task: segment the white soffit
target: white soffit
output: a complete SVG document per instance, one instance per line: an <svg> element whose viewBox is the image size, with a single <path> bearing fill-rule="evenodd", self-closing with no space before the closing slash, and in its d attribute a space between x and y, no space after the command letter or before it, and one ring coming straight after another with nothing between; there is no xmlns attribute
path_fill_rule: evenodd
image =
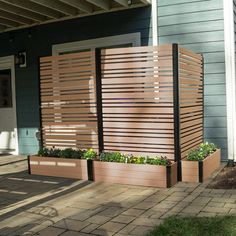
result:
<svg viewBox="0 0 236 236"><path fill-rule="evenodd" d="M151 0L0 0L0 32L4 32L17 29L31 27L37 25L70 19L103 13L116 11L145 6L151 4Z"/></svg>

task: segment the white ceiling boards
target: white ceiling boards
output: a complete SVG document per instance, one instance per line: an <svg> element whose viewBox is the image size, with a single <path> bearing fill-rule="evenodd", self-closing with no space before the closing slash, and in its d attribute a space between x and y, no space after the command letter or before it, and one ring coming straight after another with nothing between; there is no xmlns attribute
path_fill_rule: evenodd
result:
<svg viewBox="0 0 236 236"><path fill-rule="evenodd" d="M121 10L132 8L140 7L151 4L151 0L0 0L0 32L3 32L17 29L22 28L30 27L36 25L58 21L69 19L97 14Z"/></svg>

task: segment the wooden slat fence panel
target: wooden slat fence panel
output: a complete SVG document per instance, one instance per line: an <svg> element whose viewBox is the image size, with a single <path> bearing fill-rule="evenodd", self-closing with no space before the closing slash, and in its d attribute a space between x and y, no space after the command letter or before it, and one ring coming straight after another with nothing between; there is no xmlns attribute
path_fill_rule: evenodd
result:
<svg viewBox="0 0 236 236"><path fill-rule="evenodd" d="M43 146L46 147L65 148L69 147L74 148L93 148L98 151L97 109L96 94L95 52L93 51L91 52L86 52L56 56L44 57L40 59L40 75L41 109L42 132L43 140Z"/></svg>
<svg viewBox="0 0 236 236"><path fill-rule="evenodd" d="M179 48L179 86L180 96L179 100L180 112L180 135L181 155L181 159L185 158L188 152L192 149L198 146L203 140L203 60L202 56L194 53L184 48Z"/></svg>
<svg viewBox="0 0 236 236"><path fill-rule="evenodd" d="M164 156L174 160L174 125L173 102L173 72L172 45L165 45L156 47L142 47L118 49L105 49L101 51L102 79L102 99L103 119L104 151L120 151L124 153L131 153L135 155Z"/></svg>
<svg viewBox="0 0 236 236"><path fill-rule="evenodd" d="M172 160L178 160L185 157L190 150L200 144L203 140L203 60L201 56L183 48L178 48L178 77L176 75L174 59L174 45L163 45L154 47L142 47L111 49L101 49L101 59L95 51L40 58L40 65L41 113L43 142L43 147L70 148L94 148L95 150L118 151L135 155L150 156L165 156ZM100 76L96 75L96 67L101 63L101 92L101 101L97 101L96 89L100 88ZM98 130L101 124L97 117L97 104L102 105L102 115L101 119L103 129ZM179 128L177 128L174 110L174 103L179 107ZM98 137L102 137L104 146L99 148ZM176 142L181 146L180 157L177 153ZM179 88L174 87L177 77L179 81ZM179 93L178 99L176 98L174 89L178 89ZM101 61L96 65L95 57ZM96 80L99 81L96 87Z"/></svg>

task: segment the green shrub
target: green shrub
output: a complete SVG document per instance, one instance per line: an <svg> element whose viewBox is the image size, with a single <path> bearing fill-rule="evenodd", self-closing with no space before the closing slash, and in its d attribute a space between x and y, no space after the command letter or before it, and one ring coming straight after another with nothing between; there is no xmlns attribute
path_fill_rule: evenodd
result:
<svg viewBox="0 0 236 236"><path fill-rule="evenodd" d="M146 163L148 164L155 165L162 165L164 166L171 165L171 161L169 160L165 157L159 157L161 158L155 157L157 158L148 158Z"/></svg>
<svg viewBox="0 0 236 236"><path fill-rule="evenodd" d="M83 153L83 158L86 159L95 159L97 157L97 153L92 149L89 149Z"/></svg>
<svg viewBox="0 0 236 236"><path fill-rule="evenodd" d="M196 161L203 160L208 156L216 151L216 147L215 144L206 142L201 144L200 145L197 149L195 149L190 151L187 156L187 160Z"/></svg>
<svg viewBox="0 0 236 236"><path fill-rule="evenodd" d="M139 164L146 164L146 159L148 158L142 157L143 156L137 157L132 156L128 159L128 163Z"/></svg>
<svg viewBox="0 0 236 236"><path fill-rule="evenodd" d="M162 165L167 166L165 165L169 165L172 163L165 157L157 157L153 158L140 156L137 157L132 155L126 155L119 152L105 152L100 155L100 160L106 162L113 162L124 163L139 164L143 164L158 165Z"/></svg>
<svg viewBox="0 0 236 236"><path fill-rule="evenodd" d="M83 155L85 151L81 150L77 150L70 148L69 148L62 150L53 148L49 149L47 148L43 148L38 151L38 156L49 157L66 158L70 158L79 159L83 158Z"/></svg>
<svg viewBox="0 0 236 236"><path fill-rule="evenodd" d="M43 156L47 157L49 152L49 149L45 148L41 148L38 152L38 156Z"/></svg>
<svg viewBox="0 0 236 236"><path fill-rule="evenodd" d="M122 154L119 152L105 152L101 153L100 157L101 161L108 162L113 162L126 163L127 161L127 156L123 154Z"/></svg>

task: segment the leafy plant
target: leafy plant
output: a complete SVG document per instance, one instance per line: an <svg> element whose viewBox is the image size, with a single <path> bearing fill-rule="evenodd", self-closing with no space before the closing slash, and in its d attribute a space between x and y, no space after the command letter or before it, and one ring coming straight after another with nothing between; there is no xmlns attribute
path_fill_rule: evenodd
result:
<svg viewBox="0 0 236 236"><path fill-rule="evenodd" d="M137 157L131 156L128 161L128 163L139 164L146 164L146 159L148 158L142 157L143 156Z"/></svg>
<svg viewBox="0 0 236 236"><path fill-rule="evenodd" d="M95 159L97 157L97 153L92 149L89 149L83 153L83 158L88 159Z"/></svg>
<svg viewBox="0 0 236 236"><path fill-rule="evenodd" d="M45 148L41 148L38 152L38 156L43 156L47 157L49 152L49 149Z"/></svg>
<svg viewBox="0 0 236 236"><path fill-rule="evenodd" d="M80 159L82 158L85 151L81 150L77 150L70 148L64 149L64 150L52 148L51 149L45 148L43 148L38 151L38 156L49 157L65 158L69 158Z"/></svg>
<svg viewBox="0 0 236 236"><path fill-rule="evenodd" d="M162 165L164 166L171 165L171 161L166 158L168 157L157 157L155 158L148 158L146 162L147 164L154 165Z"/></svg>
<svg viewBox="0 0 236 236"><path fill-rule="evenodd" d="M187 160L194 161L204 160L205 158L216 151L216 147L215 144L206 142L201 144L200 145L197 149L195 149L190 151L187 156Z"/></svg>
<svg viewBox="0 0 236 236"><path fill-rule="evenodd" d="M137 164L143 164L158 165L162 165L167 166L165 165L169 165L172 163L165 157L157 157L153 158L140 156L126 155L119 152L105 152L104 154L103 152L100 156L101 161L110 162L126 163Z"/></svg>
<svg viewBox="0 0 236 236"><path fill-rule="evenodd" d="M100 157L101 161L110 162L114 162L125 163L127 162L127 158L128 158L126 155L122 154L119 152L103 152L105 153L101 153Z"/></svg>

